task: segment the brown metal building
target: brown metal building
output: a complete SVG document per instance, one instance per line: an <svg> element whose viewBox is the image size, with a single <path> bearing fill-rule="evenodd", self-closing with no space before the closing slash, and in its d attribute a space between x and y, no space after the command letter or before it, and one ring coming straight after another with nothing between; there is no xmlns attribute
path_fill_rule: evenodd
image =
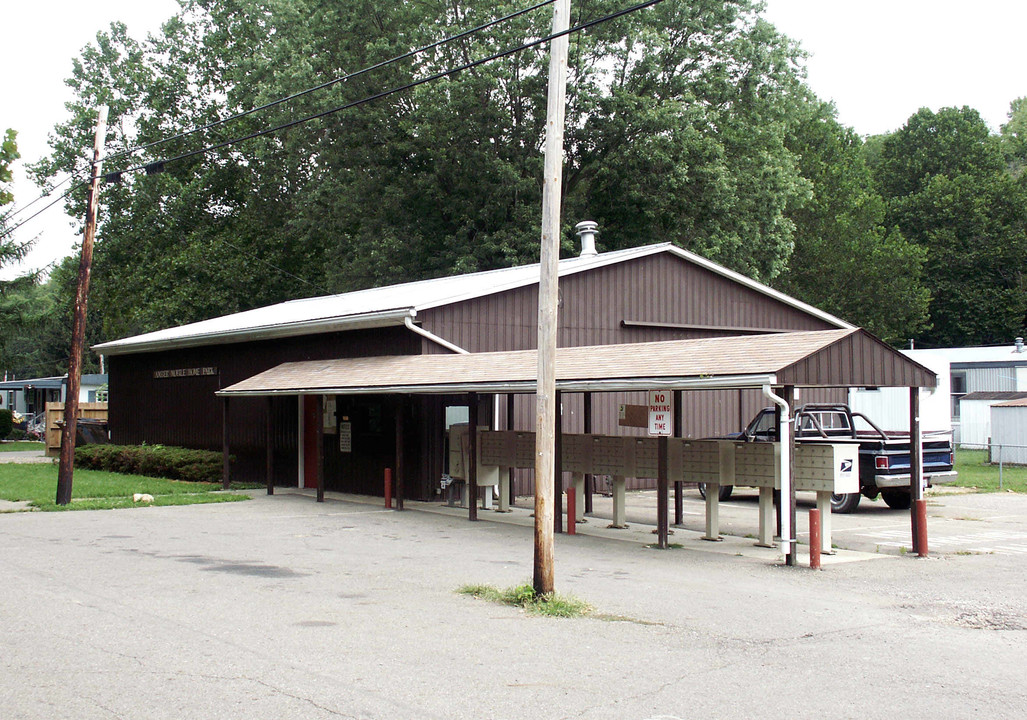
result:
<svg viewBox="0 0 1027 720"><path fill-rule="evenodd" d="M420 395L401 400L383 395L335 395L333 414L321 418L317 396L238 397L225 406L214 393L285 362L398 355L525 350L535 348L539 267L530 265L290 302L94 346L94 350L109 357L111 430L114 443L156 443L219 450L226 436L236 459L232 477L260 482L265 478L266 436L270 412L277 483L313 486L317 422L328 432L323 470L327 489L380 495L382 473L396 458L397 411L404 415L404 456L412 460L405 473L407 498L430 498L443 471L443 438L448 408L466 407L464 395ZM559 346L570 347L852 328L848 323L672 245L662 244L567 259L560 262ZM758 391L746 390L690 390L682 420L683 434L700 437L738 430L763 404ZM533 395L485 395L480 414L496 427L532 428ZM591 412L593 432L616 434L619 403L641 403L643 394L597 394ZM564 431L581 432L585 425L582 394L564 394ZM338 434L339 422L349 422L347 440ZM824 389L814 399L843 399ZM531 492L527 477L522 477L517 491Z"/></svg>

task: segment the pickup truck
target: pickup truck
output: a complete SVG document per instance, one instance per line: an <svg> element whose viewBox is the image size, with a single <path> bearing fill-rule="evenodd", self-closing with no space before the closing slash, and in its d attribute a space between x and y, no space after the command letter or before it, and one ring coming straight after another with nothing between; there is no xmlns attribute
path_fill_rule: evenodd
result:
<svg viewBox="0 0 1027 720"><path fill-rule="evenodd" d="M859 444L859 468L860 492L832 495L832 513L850 513L856 511L862 495L875 500L879 494L890 508L908 509L911 505L909 432L883 431L861 413L853 412L846 404L808 404L796 408L796 442L804 443L827 442L836 443L855 442ZM945 432L924 432L922 436L924 473L929 487L936 482L946 482L956 475L953 469L953 451L950 434ZM775 408L764 408L747 426L743 432L729 436L746 441L776 441ZM732 486L721 486L719 498L724 501L731 495ZM865 423L869 429L856 429L857 418ZM701 485L699 491L705 495Z"/></svg>

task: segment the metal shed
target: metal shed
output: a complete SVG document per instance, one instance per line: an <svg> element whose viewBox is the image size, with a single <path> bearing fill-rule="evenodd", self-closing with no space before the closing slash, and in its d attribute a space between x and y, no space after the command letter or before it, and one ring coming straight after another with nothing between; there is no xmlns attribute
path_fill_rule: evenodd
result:
<svg viewBox="0 0 1027 720"><path fill-rule="evenodd" d="M992 441L991 453L992 463L1000 460L1004 463L1022 465L1027 465L1027 397L1001 403L991 406L991 415Z"/></svg>

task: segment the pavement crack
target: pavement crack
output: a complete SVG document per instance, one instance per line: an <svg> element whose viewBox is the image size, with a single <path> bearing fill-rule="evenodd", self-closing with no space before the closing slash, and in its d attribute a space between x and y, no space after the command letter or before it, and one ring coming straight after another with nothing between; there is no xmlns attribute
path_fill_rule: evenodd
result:
<svg viewBox="0 0 1027 720"><path fill-rule="evenodd" d="M342 713L318 703L310 698L288 692L281 688L258 678L254 678L242 675L242 679L248 680L281 695L310 704L310 705L334 716L356 719L359 716Z"/></svg>

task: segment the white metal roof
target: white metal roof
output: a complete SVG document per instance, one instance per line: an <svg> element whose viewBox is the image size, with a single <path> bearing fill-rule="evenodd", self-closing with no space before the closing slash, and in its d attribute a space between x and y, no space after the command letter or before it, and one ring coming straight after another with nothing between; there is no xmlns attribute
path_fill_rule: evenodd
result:
<svg viewBox="0 0 1027 720"><path fill-rule="evenodd" d="M406 317L414 317L420 311L538 283L540 271L538 263L527 265L368 289L336 295L301 299L118 340L93 346L94 351L108 355L155 351L209 344L234 342L403 324ZM589 256L560 260L559 275L565 276L663 252L667 252L805 312L840 328L851 329L855 326L668 242Z"/></svg>
<svg viewBox="0 0 1027 720"><path fill-rule="evenodd" d="M916 358L919 353L929 353L946 359L952 364L1011 362L1027 365L1027 352L1017 352L1014 344L995 346L982 346L955 348L940 348L936 349L907 351L910 357Z"/></svg>

